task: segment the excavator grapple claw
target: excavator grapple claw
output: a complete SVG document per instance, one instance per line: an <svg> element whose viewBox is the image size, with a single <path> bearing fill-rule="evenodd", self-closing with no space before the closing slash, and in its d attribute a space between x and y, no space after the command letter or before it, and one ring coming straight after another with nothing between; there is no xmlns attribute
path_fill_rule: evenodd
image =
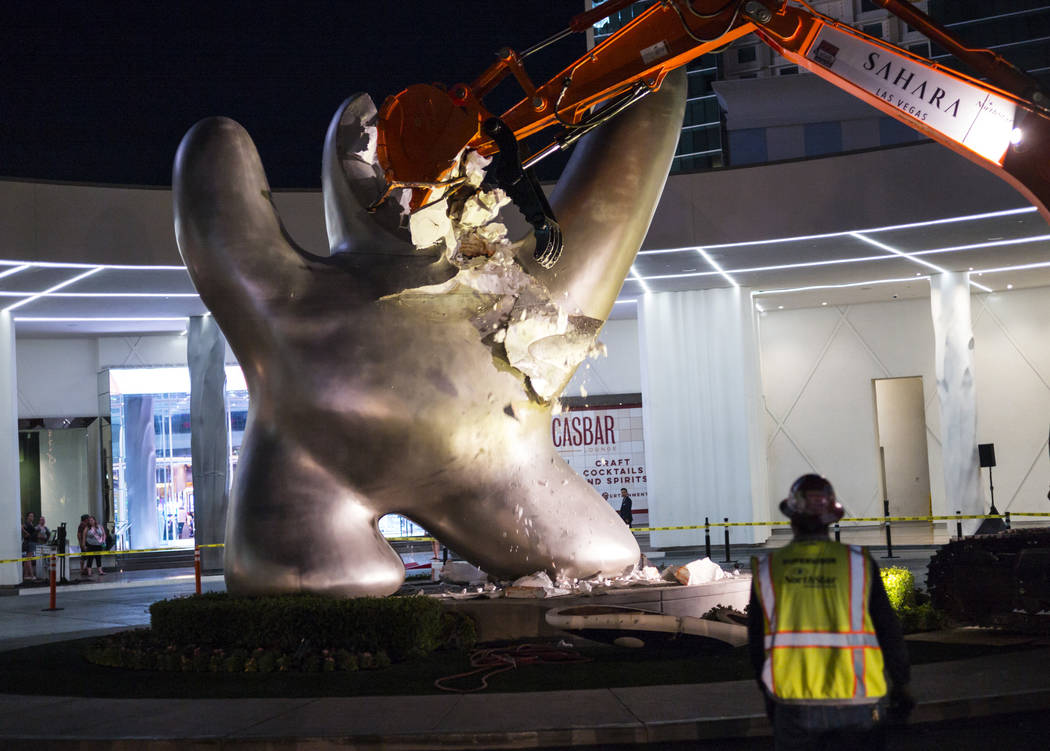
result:
<svg viewBox="0 0 1050 751"><path fill-rule="evenodd" d="M545 269L550 269L557 263L561 256L563 248L563 239L561 229L557 222L549 220L543 226L535 230L536 245L533 254L534 260Z"/></svg>

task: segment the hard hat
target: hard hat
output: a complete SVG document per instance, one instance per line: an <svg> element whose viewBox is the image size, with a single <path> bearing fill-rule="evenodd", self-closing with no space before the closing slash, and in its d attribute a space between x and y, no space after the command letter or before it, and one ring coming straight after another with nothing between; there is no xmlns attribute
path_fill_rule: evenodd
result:
<svg viewBox="0 0 1050 751"><path fill-rule="evenodd" d="M829 525L840 520L844 514L844 508L837 500L832 485L822 476L815 474L807 474L800 477L793 483L788 497L782 500L779 507L782 513L791 518L800 517L810 517L818 519L823 525Z"/></svg>

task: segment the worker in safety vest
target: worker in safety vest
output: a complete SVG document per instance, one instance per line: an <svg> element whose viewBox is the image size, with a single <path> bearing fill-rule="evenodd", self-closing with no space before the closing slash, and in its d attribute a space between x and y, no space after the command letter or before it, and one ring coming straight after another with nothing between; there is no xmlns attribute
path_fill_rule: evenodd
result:
<svg viewBox="0 0 1050 751"><path fill-rule="evenodd" d="M884 720L889 712L893 719L904 720L914 704L907 690L909 666L901 628L889 602L876 563L864 549L830 541L827 528L844 515L830 482L813 473L799 477L779 509L792 520L793 541L782 549L751 560L753 580L748 626L751 659L774 727L775 749L830 749L854 751L885 748Z"/></svg>

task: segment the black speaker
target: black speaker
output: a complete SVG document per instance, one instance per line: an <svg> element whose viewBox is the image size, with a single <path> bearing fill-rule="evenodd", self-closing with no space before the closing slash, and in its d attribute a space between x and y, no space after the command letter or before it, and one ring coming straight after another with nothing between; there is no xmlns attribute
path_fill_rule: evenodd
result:
<svg viewBox="0 0 1050 751"><path fill-rule="evenodd" d="M996 462L994 448L994 444L990 443L986 444L979 444L978 446L980 467L984 468L989 467L996 467Z"/></svg>

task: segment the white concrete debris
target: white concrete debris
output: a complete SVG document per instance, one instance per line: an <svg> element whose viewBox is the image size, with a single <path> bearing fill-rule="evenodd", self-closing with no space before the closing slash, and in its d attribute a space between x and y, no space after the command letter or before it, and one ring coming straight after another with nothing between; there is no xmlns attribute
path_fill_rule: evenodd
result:
<svg viewBox="0 0 1050 751"><path fill-rule="evenodd" d="M476 566L465 561L448 561L443 566L441 572L441 579L450 583L467 584L473 584L487 581L488 575Z"/></svg>
<svg viewBox="0 0 1050 751"><path fill-rule="evenodd" d="M445 284L405 291L413 293L444 294L467 289L497 298L473 322L483 337L490 337L493 344L502 345L508 363L522 373L537 396L546 401L557 395L582 360L605 351L596 338L601 322L565 309L552 299L547 289L518 263L515 257L517 247L507 240L506 226L497 221L500 209L510 201L501 189L478 191L461 202L453 196L444 196L413 214L410 221L413 243L419 248L429 248L443 242L447 258L461 271ZM467 185L476 188L481 185L489 160L469 151L465 158L460 157L453 172L465 177Z"/></svg>
<svg viewBox="0 0 1050 751"><path fill-rule="evenodd" d="M444 242L446 256L455 263L460 254L468 258L480 255L492 255L496 248L507 243L507 227L496 220L502 207L511 202L502 189L479 190L491 159L481 156L474 151L467 151L464 159L463 151L456 158L450 173L466 179L463 183L451 189L431 192L430 203L410 215L409 224L413 244L420 249L430 248ZM464 201L450 200L466 188L473 189L473 193Z"/></svg>
<svg viewBox="0 0 1050 751"><path fill-rule="evenodd" d="M709 558L704 558L682 566L669 566L661 573L658 568L648 565L637 565L627 568L620 576L608 577L598 575L590 578L580 579L558 575L553 579L544 571L538 571L508 583L497 584L490 581L479 586L476 580L470 582L471 586L460 591L444 591L433 596L457 599L489 598L540 599L571 595L596 595L631 588L654 586L665 586L671 583L690 585L706 584L725 578L735 578L738 574L724 572L720 566Z"/></svg>
<svg viewBox="0 0 1050 751"><path fill-rule="evenodd" d="M715 562L706 557L691 562L682 566L670 568L664 573L665 579L669 573L674 579L684 585L694 585L707 583L719 580L730 576Z"/></svg>

